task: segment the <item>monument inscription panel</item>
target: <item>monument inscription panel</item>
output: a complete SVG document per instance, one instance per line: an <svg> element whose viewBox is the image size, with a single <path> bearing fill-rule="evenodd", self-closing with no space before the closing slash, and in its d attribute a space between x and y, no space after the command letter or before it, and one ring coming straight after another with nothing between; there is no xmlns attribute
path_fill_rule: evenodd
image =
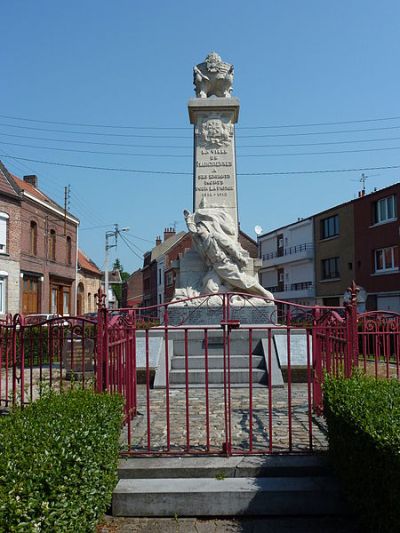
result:
<svg viewBox="0 0 400 533"><path fill-rule="evenodd" d="M194 125L194 192L193 207L194 211L201 207L216 207L224 209L231 217L236 228L238 224L237 205L237 193L235 155L234 124L237 120L239 105L237 98L218 98L218 108L209 106L208 109L204 109L204 100L194 99L189 102L189 111L191 120Z"/></svg>

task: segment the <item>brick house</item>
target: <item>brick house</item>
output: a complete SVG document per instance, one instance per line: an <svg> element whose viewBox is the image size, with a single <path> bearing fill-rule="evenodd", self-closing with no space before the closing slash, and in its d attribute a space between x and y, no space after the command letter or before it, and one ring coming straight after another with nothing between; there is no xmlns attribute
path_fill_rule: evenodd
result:
<svg viewBox="0 0 400 533"><path fill-rule="evenodd" d="M177 234L173 228L166 228L164 231L164 238L163 242L159 236L156 240L156 245L152 250L145 253L142 271L143 275L143 306L147 307L164 303L164 283L165 261L166 255L175 243L181 239L187 233L182 231Z"/></svg>
<svg viewBox="0 0 400 533"><path fill-rule="evenodd" d="M123 307L128 307L137 308L141 306L143 302L143 274L142 269L138 269L130 275L130 276L126 281L123 286Z"/></svg>
<svg viewBox="0 0 400 533"><path fill-rule="evenodd" d="M101 286L102 276L102 272L93 261L86 256L81 250L78 250L78 262L77 285L77 315L81 315L87 313L92 313L97 311L96 294Z"/></svg>
<svg viewBox="0 0 400 533"><path fill-rule="evenodd" d="M0 268L2 272L8 275L0 279L7 280L3 286L7 285L5 303L2 312L43 313L75 314L77 251L77 231L79 220L67 212L38 188L38 180L36 176L24 176L23 180L13 175L0 162L0 192L1 196L0 213L0 240L4 240L2 250L6 250Z"/></svg>
<svg viewBox="0 0 400 533"><path fill-rule="evenodd" d="M20 312L20 265L21 231L22 224L21 217L21 200L19 191L11 175L3 164L0 161L0 318L9 313L14 314Z"/></svg>
<svg viewBox="0 0 400 533"><path fill-rule="evenodd" d="M354 229L355 225L354 206L354 200L339 205L314 215L315 268L316 300L319 305L338 306L343 304L343 298L347 288L351 285L353 279L357 280L354 266L355 262L355 240Z"/></svg>
<svg viewBox="0 0 400 533"><path fill-rule="evenodd" d="M400 312L400 263L399 259L400 225L398 217L400 212L400 182L394 185L361 197L354 201L355 237L355 278L358 285L365 289L367 295L366 306L368 310L390 310Z"/></svg>

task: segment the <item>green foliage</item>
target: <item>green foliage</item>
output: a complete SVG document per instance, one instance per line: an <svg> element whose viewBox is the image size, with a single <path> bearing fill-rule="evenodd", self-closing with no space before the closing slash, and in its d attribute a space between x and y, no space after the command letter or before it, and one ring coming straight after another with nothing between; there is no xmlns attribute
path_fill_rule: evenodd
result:
<svg viewBox="0 0 400 533"><path fill-rule="evenodd" d="M90 390L78 389L58 394L51 392L25 409L16 410L9 416L0 418L0 531L15 532L92 532L98 520L110 504L112 491L116 483L116 472L119 450L119 438L122 419L123 401L120 396L97 394Z"/></svg>
<svg viewBox="0 0 400 533"><path fill-rule="evenodd" d="M328 425L329 449L335 467L344 484L349 500L363 525L363 531L392 533L399 531L400 517L400 423L400 383L396 380L378 380L360 375L356 375L350 379L327 377L324 387L324 410Z"/></svg>

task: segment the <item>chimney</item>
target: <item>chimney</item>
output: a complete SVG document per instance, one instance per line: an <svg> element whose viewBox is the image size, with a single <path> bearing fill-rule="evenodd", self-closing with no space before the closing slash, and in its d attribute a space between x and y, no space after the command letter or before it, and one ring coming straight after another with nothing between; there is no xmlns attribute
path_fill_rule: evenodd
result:
<svg viewBox="0 0 400 533"><path fill-rule="evenodd" d="M38 184L38 179L36 175L26 175L24 176L23 177L23 181L30 184L34 187L37 188Z"/></svg>
<svg viewBox="0 0 400 533"><path fill-rule="evenodd" d="M174 235L175 235L176 232L174 228L168 227L170 228L165 228L164 233L164 241L168 239Z"/></svg>
<svg viewBox="0 0 400 533"><path fill-rule="evenodd" d="M160 236L157 236L156 239L156 246L160 245L162 242Z"/></svg>

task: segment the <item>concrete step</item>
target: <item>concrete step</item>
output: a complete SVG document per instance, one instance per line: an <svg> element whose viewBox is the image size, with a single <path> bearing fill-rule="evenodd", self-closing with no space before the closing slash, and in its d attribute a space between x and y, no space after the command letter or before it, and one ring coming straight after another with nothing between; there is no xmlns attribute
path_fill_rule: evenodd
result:
<svg viewBox="0 0 400 533"><path fill-rule="evenodd" d="M230 355L230 367L236 369L240 368L248 371L249 365L249 355ZM188 369L205 369L205 358L203 354L199 356L192 356L188 357ZM213 355L208 357L208 365L209 369L223 369L224 365L224 357L221 355ZM174 356L171 361L171 369L186 369L186 358L183 356ZM265 367L264 356L258 356L252 355L252 369Z"/></svg>
<svg viewBox="0 0 400 533"><path fill-rule="evenodd" d="M307 515L326 515L344 513L345 505L337 483L331 477L258 477L220 478L175 478L153 479L121 479L114 490L112 507L114 516L224 516L247 515L292 516Z"/></svg>
<svg viewBox="0 0 400 533"><path fill-rule="evenodd" d="M118 470L119 479L187 478L197 477L204 478L214 478L220 475L233 478L242 477L277 477L326 476L331 474L330 465L324 456L312 455L293 456L287 455L271 455L269 456L239 456L225 457L213 456L153 457L149 458L143 457L136 457L124 458L120 460Z"/></svg>
<svg viewBox="0 0 400 533"><path fill-rule="evenodd" d="M247 369L231 369L230 374L230 384L241 384L245 385L249 383L249 373ZM184 370L175 369L170 371L169 378L169 382L171 386L178 385L184 385L186 382L186 371ZM188 376L189 384L205 384L205 371L200 369L196 370L188 370ZM209 384L222 384L224 381L224 374L223 369L209 369L208 376L208 380ZM266 372L262 369L253 369L252 374L254 384L259 383L266 384Z"/></svg>

